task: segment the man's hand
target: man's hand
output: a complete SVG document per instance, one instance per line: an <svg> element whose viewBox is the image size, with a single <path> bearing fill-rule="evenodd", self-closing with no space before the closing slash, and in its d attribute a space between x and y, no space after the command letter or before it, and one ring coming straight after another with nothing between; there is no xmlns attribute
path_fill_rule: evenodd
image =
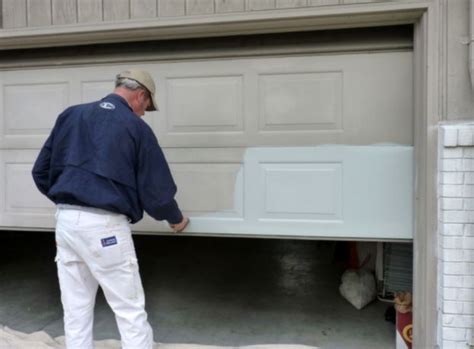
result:
<svg viewBox="0 0 474 349"><path fill-rule="evenodd" d="M189 222L189 218L187 217L183 217L183 219L180 223L176 224L171 224L169 225L172 230L176 233L182 232L185 229Z"/></svg>

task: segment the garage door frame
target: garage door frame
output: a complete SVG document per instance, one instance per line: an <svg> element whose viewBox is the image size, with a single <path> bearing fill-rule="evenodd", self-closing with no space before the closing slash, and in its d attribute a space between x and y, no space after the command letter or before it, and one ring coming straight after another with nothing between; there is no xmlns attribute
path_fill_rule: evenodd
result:
<svg viewBox="0 0 474 349"><path fill-rule="evenodd" d="M325 9L284 12L280 13L244 14L231 17L213 19L207 18L178 19L149 26L133 24L128 26L123 24L115 28L116 24L69 29L58 35L55 28L13 31L4 30L0 36L0 46L4 49L32 47L46 47L79 44L85 41L102 42L134 41L146 36L150 39L213 36L217 32L221 35L230 35L256 33L355 27L367 27L379 25L410 23L414 25L415 138L416 180L414 252L414 348L435 348L438 341L437 336L438 315L437 308L438 289L437 268L437 230L438 226L437 207L437 149L438 145L437 128L441 113L441 82L439 44L440 19L437 1L418 3L389 3L350 7L344 6Z"/></svg>

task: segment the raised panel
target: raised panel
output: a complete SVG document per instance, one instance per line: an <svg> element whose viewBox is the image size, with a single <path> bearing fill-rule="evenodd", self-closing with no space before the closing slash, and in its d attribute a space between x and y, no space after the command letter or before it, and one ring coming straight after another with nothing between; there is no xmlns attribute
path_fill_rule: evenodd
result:
<svg viewBox="0 0 474 349"><path fill-rule="evenodd" d="M263 234L296 236L312 236L340 238L381 238L410 239L413 235L413 195L414 189L413 166L413 147L401 146L347 146L327 145L314 147L288 147L254 148L248 149L244 160L246 184L245 200L246 223Z"/></svg>
<svg viewBox="0 0 474 349"><path fill-rule="evenodd" d="M57 116L68 104L69 96L68 83L56 83L13 85L4 85L3 95L4 103L4 108L3 112L5 125L4 132L5 135L16 135L20 134L25 135L48 134ZM25 96L29 97L25 103Z"/></svg>
<svg viewBox="0 0 474 349"><path fill-rule="evenodd" d="M0 184L3 190L0 190L0 226L4 228L12 227L30 229L46 228L52 230L54 227L54 213L55 209L54 204L39 192L35 185L31 174L31 170L39 150L2 150L0 153Z"/></svg>
<svg viewBox="0 0 474 349"><path fill-rule="evenodd" d="M168 97L167 101L168 111L168 133L179 132L207 132L242 131L243 125L242 77L238 76L225 76L223 77L201 77L179 78L168 78L167 83L167 89Z"/></svg>
<svg viewBox="0 0 474 349"><path fill-rule="evenodd" d="M243 189L242 166L240 163L236 164L202 163L182 164L175 163L171 165L172 173L179 189L176 197L181 209L191 215L199 217L204 215L207 219L211 216L216 217L242 217L243 211Z"/></svg>
<svg viewBox="0 0 474 349"><path fill-rule="evenodd" d="M281 219L313 219L338 220L342 219L342 167L340 163L311 163L273 164L261 163L261 193L263 197L262 217L277 217Z"/></svg>
<svg viewBox="0 0 474 349"><path fill-rule="evenodd" d="M306 72L294 74L278 74L260 75L259 79L260 97L259 102L261 106L260 111L259 125L261 130L310 130L333 130L342 128L343 84L343 72Z"/></svg>
<svg viewBox="0 0 474 349"><path fill-rule="evenodd" d="M5 180L4 185L6 189L5 194L6 212L13 213L29 213L33 212L51 214L54 209L53 203L40 193L37 189L32 178L31 171L34 163L11 163L7 162L5 165ZM22 191L18 191L20 187Z"/></svg>
<svg viewBox="0 0 474 349"><path fill-rule="evenodd" d="M113 81L82 81L81 84L81 100L83 103L92 102L101 99L111 93L113 89Z"/></svg>

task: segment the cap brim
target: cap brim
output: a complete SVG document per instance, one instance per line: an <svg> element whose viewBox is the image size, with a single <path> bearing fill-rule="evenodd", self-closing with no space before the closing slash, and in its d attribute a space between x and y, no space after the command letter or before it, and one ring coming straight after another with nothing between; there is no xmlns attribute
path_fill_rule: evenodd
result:
<svg viewBox="0 0 474 349"><path fill-rule="evenodd" d="M147 111L155 111L159 110L155 97L150 93L149 94L150 98L151 97L152 106L151 104L146 110Z"/></svg>

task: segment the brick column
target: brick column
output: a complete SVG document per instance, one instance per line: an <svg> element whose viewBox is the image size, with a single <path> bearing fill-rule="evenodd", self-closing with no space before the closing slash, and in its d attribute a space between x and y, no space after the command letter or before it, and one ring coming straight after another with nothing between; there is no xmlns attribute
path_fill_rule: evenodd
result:
<svg viewBox="0 0 474 349"><path fill-rule="evenodd" d="M441 316L439 320L439 329L440 345L442 349L461 348L466 349L474 345L474 200L474 122L465 124L445 125L440 126L439 177L439 217L440 221L439 230L439 297L438 302Z"/></svg>

